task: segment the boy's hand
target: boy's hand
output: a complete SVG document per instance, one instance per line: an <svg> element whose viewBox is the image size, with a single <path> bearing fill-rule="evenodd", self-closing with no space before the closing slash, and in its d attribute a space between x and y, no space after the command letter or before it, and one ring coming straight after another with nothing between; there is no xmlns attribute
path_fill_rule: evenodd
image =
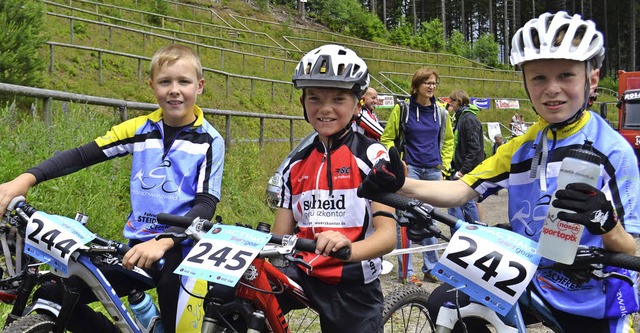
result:
<svg viewBox="0 0 640 333"><path fill-rule="evenodd" d="M389 153L390 161L381 160L376 163L371 171L360 185L357 194L361 197L369 197L378 193L385 192L395 192L403 186L405 181L405 165L395 147L391 147Z"/></svg>
<svg viewBox="0 0 640 333"><path fill-rule="evenodd" d="M15 197L22 196L26 197L28 192L29 188L35 184L36 180L33 174L25 173L20 175L14 179L6 183L0 184L0 215L4 214L8 205Z"/></svg>
<svg viewBox="0 0 640 333"><path fill-rule="evenodd" d="M351 242L346 236L339 232L332 230L328 230L315 235L315 239L317 244L315 253L324 257L329 256L330 252L335 252L344 247L351 247Z"/></svg>
<svg viewBox="0 0 640 333"><path fill-rule="evenodd" d="M174 243L172 239L168 238L158 240L152 239L134 246L124 255L122 262L123 267L127 269L131 269L135 266L148 269L152 267L154 263L164 256L164 253L173 247Z"/></svg>
<svg viewBox="0 0 640 333"><path fill-rule="evenodd" d="M614 212L612 204L607 200L603 192L585 183L573 183L567 185L565 189L556 191L556 198L552 203L554 207L568 209L576 213L564 212L558 212L558 219L583 225L594 235L601 235L609 232L617 225L617 217Z"/></svg>

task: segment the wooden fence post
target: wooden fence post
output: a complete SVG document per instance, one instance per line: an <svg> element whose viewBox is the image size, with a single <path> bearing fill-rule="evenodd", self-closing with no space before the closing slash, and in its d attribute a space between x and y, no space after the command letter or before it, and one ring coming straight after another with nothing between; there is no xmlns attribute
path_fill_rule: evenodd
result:
<svg viewBox="0 0 640 333"><path fill-rule="evenodd" d="M264 131L265 119L266 118L262 117L260 119L260 127L259 142L260 150L263 150L264 148Z"/></svg>
<svg viewBox="0 0 640 333"><path fill-rule="evenodd" d="M227 151L229 150L231 143L232 138L231 135L231 117L230 115L226 115L225 117L226 121L225 126L225 147Z"/></svg>
<svg viewBox="0 0 640 333"><path fill-rule="evenodd" d="M52 125L52 101L53 101L52 97L45 97L47 98L43 98L43 105L44 119L45 123L48 127Z"/></svg>

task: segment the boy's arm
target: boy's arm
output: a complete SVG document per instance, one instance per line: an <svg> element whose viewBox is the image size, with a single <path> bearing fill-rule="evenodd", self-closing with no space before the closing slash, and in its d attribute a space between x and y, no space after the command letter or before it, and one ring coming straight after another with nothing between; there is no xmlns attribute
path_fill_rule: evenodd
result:
<svg viewBox="0 0 640 333"><path fill-rule="evenodd" d="M278 235L290 235L294 233L295 222L292 211L290 209L282 208L278 208L273 228L272 229L272 233Z"/></svg>
<svg viewBox="0 0 640 333"><path fill-rule="evenodd" d="M406 178L404 186L396 193L409 197L417 199L438 207L456 207L461 205L478 196L478 193L462 180L448 181L449 180L435 181L429 181Z"/></svg>
<svg viewBox="0 0 640 333"><path fill-rule="evenodd" d="M0 184L0 214L4 214L7 206L11 200L17 196L21 195L26 197L29 188L41 182L69 174L97 163L107 160L107 157L94 141L82 146L60 152L45 160L36 166L31 168L11 181Z"/></svg>
<svg viewBox="0 0 640 333"><path fill-rule="evenodd" d="M396 246L396 219L380 215L373 218L374 232L369 237L351 244L351 256L348 261L355 262L381 257L392 251ZM394 214L395 210L391 207L375 202L371 202L372 213L382 211Z"/></svg>

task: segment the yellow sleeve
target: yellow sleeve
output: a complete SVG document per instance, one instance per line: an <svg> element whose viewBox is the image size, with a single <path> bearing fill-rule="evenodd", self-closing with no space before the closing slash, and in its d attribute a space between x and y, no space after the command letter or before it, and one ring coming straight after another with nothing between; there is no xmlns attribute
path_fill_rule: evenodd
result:
<svg viewBox="0 0 640 333"><path fill-rule="evenodd" d="M380 142L388 149L394 146L394 142L399 134L400 114L400 105L396 104L393 109L390 115L386 125L382 134L380 138Z"/></svg>
<svg viewBox="0 0 640 333"><path fill-rule="evenodd" d="M451 164L454 152L454 136L450 117L446 116L445 135L443 146L441 149L441 158L444 168L446 169L445 174L449 175L449 169L451 168Z"/></svg>

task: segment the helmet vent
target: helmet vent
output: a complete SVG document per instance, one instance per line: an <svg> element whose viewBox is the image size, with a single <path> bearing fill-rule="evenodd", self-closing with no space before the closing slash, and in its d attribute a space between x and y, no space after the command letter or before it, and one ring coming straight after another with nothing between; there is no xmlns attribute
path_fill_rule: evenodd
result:
<svg viewBox="0 0 640 333"><path fill-rule="evenodd" d="M319 72L322 74L326 74L327 70L327 61L323 59L320 67Z"/></svg>
<svg viewBox="0 0 640 333"><path fill-rule="evenodd" d="M578 27L574 36L572 43L573 48L571 49L576 49L581 43L584 38L587 28L585 25L582 25Z"/></svg>
<svg viewBox="0 0 640 333"><path fill-rule="evenodd" d="M345 64L339 64L337 70L337 75L342 75L345 69Z"/></svg>
<svg viewBox="0 0 640 333"><path fill-rule="evenodd" d="M537 30L535 29L533 29L529 32L531 33L531 39L536 49L540 49L540 38ZM520 48L524 50L525 49L524 40L522 39L520 39Z"/></svg>

